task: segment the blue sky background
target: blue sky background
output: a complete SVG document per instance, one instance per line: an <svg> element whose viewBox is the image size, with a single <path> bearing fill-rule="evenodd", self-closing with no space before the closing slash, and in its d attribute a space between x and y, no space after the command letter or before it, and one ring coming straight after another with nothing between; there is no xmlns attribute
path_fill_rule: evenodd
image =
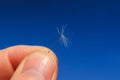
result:
<svg viewBox="0 0 120 80"><path fill-rule="evenodd" d="M41 45L46 46L50 48L55 52L58 57L59 61L59 71L58 80L120 80L120 5L120 1L114 0L108 0L110 1L104 0L42 0L20 0L14 1L8 0L10 1L2 0L4 1L0 1L0 47L1 49L5 48L9 46L20 44L37 45ZM61 45L59 41L53 46L54 42L59 38L59 36L57 32L56 27L60 26L66 24L68 25L65 33L66 35L69 31L68 38L71 38L71 43L69 47L70 48L65 48Z"/></svg>

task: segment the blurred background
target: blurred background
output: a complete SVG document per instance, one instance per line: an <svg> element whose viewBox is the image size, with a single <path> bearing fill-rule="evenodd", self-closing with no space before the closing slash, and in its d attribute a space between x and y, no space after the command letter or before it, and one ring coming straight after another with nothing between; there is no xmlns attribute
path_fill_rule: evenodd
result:
<svg viewBox="0 0 120 80"><path fill-rule="evenodd" d="M16 1L11 0L7 1L8 0L1 0L0 3L0 49L2 49L10 46L23 44L26 45L34 45L45 46L53 50L56 54L59 60L59 69L58 80L120 80L120 5L120 1L114 0L108 0L110 1L104 0L14 0ZM59 35L55 27L59 27L67 24L67 26L65 30L65 35L70 41L69 47L65 48L59 41Z"/></svg>

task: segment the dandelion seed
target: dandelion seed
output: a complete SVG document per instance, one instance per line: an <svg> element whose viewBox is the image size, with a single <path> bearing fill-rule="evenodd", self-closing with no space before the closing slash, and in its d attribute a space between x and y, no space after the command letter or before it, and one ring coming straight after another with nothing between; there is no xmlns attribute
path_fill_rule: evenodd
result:
<svg viewBox="0 0 120 80"><path fill-rule="evenodd" d="M61 29L57 27L57 30L60 36L60 40L62 44L66 47L70 46L69 45L69 39L65 36L64 32L65 34L65 30L66 26L62 26Z"/></svg>

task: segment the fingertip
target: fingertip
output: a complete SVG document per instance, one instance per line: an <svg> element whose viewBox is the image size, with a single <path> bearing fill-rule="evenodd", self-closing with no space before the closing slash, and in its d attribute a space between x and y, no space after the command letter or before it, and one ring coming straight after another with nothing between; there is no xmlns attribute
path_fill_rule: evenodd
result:
<svg viewBox="0 0 120 80"><path fill-rule="evenodd" d="M37 76L35 75L42 74L42 76L43 76L45 80L55 80L55 79L57 76L58 67L57 64L57 58L53 52L49 49L45 47L39 46L41 47L35 46L33 47L37 49L36 50L32 52L24 59L23 60L21 64L20 64L12 78L12 80L17 80L18 76L20 78L21 76L22 78L24 74L24 78L26 75L29 79L29 77L32 73L32 78L34 78L34 74L37 78ZM35 73L39 73L37 74Z"/></svg>
<svg viewBox="0 0 120 80"><path fill-rule="evenodd" d="M41 52L41 54L44 54L49 56L52 57L52 58L54 61L56 65L58 65L58 61L57 57L54 52L50 49L46 47L42 46L35 46L21 45L16 45L18 46L13 46L6 49L4 50L8 53L10 53L8 55L11 63L12 63L14 69L16 69L19 64L25 57L30 55L31 54L35 53L36 52Z"/></svg>

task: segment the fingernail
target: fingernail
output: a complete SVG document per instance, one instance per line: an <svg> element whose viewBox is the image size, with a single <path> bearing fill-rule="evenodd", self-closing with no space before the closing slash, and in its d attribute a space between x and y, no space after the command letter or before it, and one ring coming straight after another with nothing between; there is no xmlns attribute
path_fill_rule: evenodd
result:
<svg viewBox="0 0 120 80"><path fill-rule="evenodd" d="M52 60L52 56L51 58L50 56L39 53L33 53L33 54L29 56L25 63L23 67L22 73L25 74L35 76L41 77L39 76L43 75L41 76L46 80L51 80L52 77L55 71L55 64L53 58Z"/></svg>

